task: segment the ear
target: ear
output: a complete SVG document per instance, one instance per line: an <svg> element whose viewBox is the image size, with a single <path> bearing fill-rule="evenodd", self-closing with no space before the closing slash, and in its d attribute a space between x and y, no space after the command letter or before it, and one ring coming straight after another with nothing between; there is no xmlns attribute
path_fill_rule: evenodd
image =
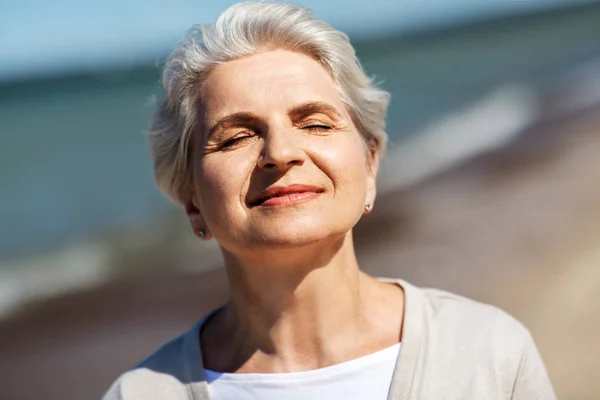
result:
<svg viewBox="0 0 600 400"><path fill-rule="evenodd" d="M192 229L195 236L201 231L205 232L205 236L201 239L205 240L209 240L212 236L209 231L204 220L197 201L195 200L193 194L185 201L183 205L187 215Z"/></svg>
<svg viewBox="0 0 600 400"><path fill-rule="evenodd" d="M376 182L379 166L379 153L375 148L371 147L368 149L367 160L367 169L366 196L365 203L370 204L372 210L376 197ZM370 210L366 210L365 213L371 212Z"/></svg>

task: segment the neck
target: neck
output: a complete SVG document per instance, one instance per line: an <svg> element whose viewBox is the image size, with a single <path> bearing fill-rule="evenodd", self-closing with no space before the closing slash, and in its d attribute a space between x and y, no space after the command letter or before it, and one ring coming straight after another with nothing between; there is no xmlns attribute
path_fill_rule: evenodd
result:
<svg viewBox="0 0 600 400"><path fill-rule="evenodd" d="M351 233L333 243L322 244L294 251L282 251L258 256L241 258L225 252L226 268L231 289L231 300L220 315L214 317L212 329L206 329L203 339L212 331L213 342L209 347L226 349L210 360L215 369L223 371L286 371L312 369L354 358L349 349L360 352L356 347L357 340L369 331L365 298L373 284L373 279L360 272L355 256Z"/></svg>

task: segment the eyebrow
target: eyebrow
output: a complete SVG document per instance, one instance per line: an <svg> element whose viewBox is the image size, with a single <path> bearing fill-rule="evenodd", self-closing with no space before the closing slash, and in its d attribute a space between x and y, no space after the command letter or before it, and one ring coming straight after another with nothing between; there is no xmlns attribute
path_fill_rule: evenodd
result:
<svg viewBox="0 0 600 400"><path fill-rule="evenodd" d="M317 101L308 102L295 106L288 111L288 115L291 117L305 117L313 114L320 113L325 114L337 120L342 119L342 117L335 107L325 102Z"/></svg>
<svg viewBox="0 0 600 400"><path fill-rule="evenodd" d="M317 101L313 101L300 104L293 107L288 111L288 116L298 118L302 118L313 114L320 113L325 114L337 120L342 119L342 117L335 107L325 102ZM255 114L248 112L237 112L219 119L210 129L207 136L209 138L219 129L227 126L246 125L253 123L255 123L261 118Z"/></svg>
<svg viewBox="0 0 600 400"><path fill-rule="evenodd" d="M256 121L260 118L256 115L248 112L238 112L226 116L218 120L210 129L208 133L207 137L211 137L217 130L223 127L230 125L246 125Z"/></svg>

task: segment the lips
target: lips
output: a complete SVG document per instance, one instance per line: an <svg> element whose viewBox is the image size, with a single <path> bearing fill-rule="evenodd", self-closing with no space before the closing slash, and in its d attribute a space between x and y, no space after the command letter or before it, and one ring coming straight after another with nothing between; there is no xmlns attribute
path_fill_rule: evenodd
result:
<svg viewBox="0 0 600 400"><path fill-rule="evenodd" d="M248 203L251 207L262 206L268 206L291 205L310 200L324 191L317 187L308 185L294 184L294 185L274 187L268 189L253 197Z"/></svg>

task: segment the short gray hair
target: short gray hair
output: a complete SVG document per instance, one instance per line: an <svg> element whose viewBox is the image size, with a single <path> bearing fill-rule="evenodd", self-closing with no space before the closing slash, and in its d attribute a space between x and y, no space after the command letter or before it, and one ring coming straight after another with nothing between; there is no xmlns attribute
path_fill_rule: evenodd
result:
<svg viewBox="0 0 600 400"><path fill-rule="evenodd" d="M364 73L347 35L333 28L328 24L315 18L312 11L295 4L275 2L251 1L236 4L222 13L214 24L195 26L169 57L163 71L162 80L165 96L159 103L149 128L148 137L154 164L155 177L158 188L175 203L182 205L189 194L192 177L190 139L198 121L198 107L199 89L202 82L214 68L229 61L265 51L279 49L301 52L318 61L332 76L342 99L355 125L367 144L382 155L386 144L385 120L390 95L377 87L371 78Z"/></svg>

